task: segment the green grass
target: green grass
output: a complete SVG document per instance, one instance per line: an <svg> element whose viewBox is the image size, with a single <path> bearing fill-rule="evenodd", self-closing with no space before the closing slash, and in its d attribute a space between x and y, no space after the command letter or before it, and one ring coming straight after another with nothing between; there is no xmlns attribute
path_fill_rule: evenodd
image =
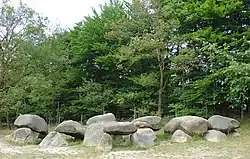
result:
<svg viewBox="0 0 250 159"><path fill-rule="evenodd" d="M0 138L4 138L5 136L9 135L14 131L12 130L1 130L0 128Z"/></svg>
<svg viewBox="0 0 250 159"><path fill-rule="evenodd" d="M161 129L161 130L157 132L157 142L168 140L170 140L171 136L171 134L169 133L164 133L163 129Z"/></svg>

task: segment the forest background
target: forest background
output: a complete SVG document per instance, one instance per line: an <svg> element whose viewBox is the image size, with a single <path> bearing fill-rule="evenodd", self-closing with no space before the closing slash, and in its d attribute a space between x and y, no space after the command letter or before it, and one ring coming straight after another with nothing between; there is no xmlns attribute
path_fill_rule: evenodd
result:
<svg viewBox="0 0 250 159"><path fill-rule="evenodd" d="M26 5L21 2L18 7L13 7L9 0L3 0L0 4L0 124L6 123L8 129L19 114L36 114L41 116L49 123L59 123L64 120L70 119L83 122L94 115L110 112L114 113L119 120L127 120L146 115L156 115L169 118L174 116L195 115L207 118L214 114L219 114L243 119L246 114L250 114L250 76L250 28L250 1L246 0L134 0L130 3L114 0L102 6L100 12L93 10L93 16L87 16L72 29L51 28L48 19L40 15Z"/></svg>

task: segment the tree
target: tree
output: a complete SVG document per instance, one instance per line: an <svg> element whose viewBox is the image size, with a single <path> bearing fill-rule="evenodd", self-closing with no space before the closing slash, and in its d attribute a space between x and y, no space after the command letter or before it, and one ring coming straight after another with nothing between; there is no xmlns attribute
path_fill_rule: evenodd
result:
<svg viewBox="0 0 250 159"><path fill-rule="evenodd" d="M25 71L24 67L27 63L27 59L29 56L24 49L25 45L28 43L38 44L42 37L44 37L44 30L46 22L46 19L40 16L21 2L18 7L11 6L11 0L4 0L1 2L1 6L0 11L1 11L0 20L0 81L0 91L2 96L1 101L1 111L4 111L6 114L6 120L9 127L9 116L10 110L14 108L15 105L19 105L17 101L20 101L23 94L23 90L17 88L20 80L25 75ZM15 93L19 97L12 98Z"/></svg>
<svg viewBox="0 0 250 159"><path fill-rule="evenodd" d="M110 31L112 23L122 18L124 14L123 4L117 1L112 2L101 7L101 13L99 14L93 9L94 16L85 17L84 21L79 23L69 32L68 43L68 56L70 59L70 70L73 72L71 81L68 81L68 86L65 91L67 95L68 101L65 101L65 110L70 110L67 114L73 113L69 115L79 118L82 113L86 118L96 114L103 113L107 110L114 112L116 108L114 102L113 97L116 93L116 89L120 88L124 81L119 79L120 73L116 66L116 59L113 55L117 50L118 47L117 40L111 40L106 38L106 34ZM72 108L81 113L81 114L74 114L74 110L71 112ZM84 115L87 110L88 114ZM106 100L110 98L110 102Z"/></svg>
<svg viewBox="0 0 250 159"><path fill-rule="evenodd" d="M146 89L152 87L152 82L156 77L158 80L153 87L158 89L157 113L160 117L162 113L163 102L164 98L164 92L168 83L169 68L169 58L175 47L176 43L176 39L178 27L178 22L176 19L172 18L167 19L169 15L164 12L164 8L161 6L163 5L161 1L145 1L135 0L128 9L129 11L127 18L114 27L113 32L110 33L110 36L117 37L123 41L129 41L121 47L118 57L120 59L121 67L126 70L132 72L126 74L133 74L129 78L135 83L133 84L138 84L146 88ZM128 65L125 64L127 61ZM139 68L141 70L138 72ZM158 68L158 71L155 70ZM163 104L167 105L167 103Z"/></svg>
<svg viewBox="0 0 250 159"><path fill-rule="evenodd" d="M196 63L193 68L192 72L182 76L189 81L185 85L185 90L178 91L178 78L174 76L179 72L173 72L173 78L170 82L174 83L173 88L177 90L176 99L171 97L173 100L173 104L179 101L185 101L185 103L182 107L183 109L194 110L193 112L198 112L197 108L204 116L208 116L201 112L218 112L223 113L227 111L228 115L228 108L232 106L232 101L236 99L242 101L241 97L233 95L230 92L229 86L231 82L223 80L227 78L232 79L232 77L228 77L230 67L231 72L235 61L238 61L241 54L245 52L248 48L249 43L245 43L248 38L247 33L249 29L249 22L245 20L249 14L249 2L242 0L232 0L226 1L204 0L195 2L191 0L187 0L180 3L175 2L175 6L170 5L175 11L173 12L178 18L180 25L178 32L184 37L184 47L178 51L190 49L189 54L193 55L188 61ZM175 54L177 55L173 60L173 64L177 61L174 59L182 59L183 55L181 54ZM171 8L166 2L167 9ZM209 110L206 110L208 105L210 105ZM242 89L237 89L244 91L243 86ZM191 114L188 110L187 114ZM183 66L179 64L176 66Z"/></svg>

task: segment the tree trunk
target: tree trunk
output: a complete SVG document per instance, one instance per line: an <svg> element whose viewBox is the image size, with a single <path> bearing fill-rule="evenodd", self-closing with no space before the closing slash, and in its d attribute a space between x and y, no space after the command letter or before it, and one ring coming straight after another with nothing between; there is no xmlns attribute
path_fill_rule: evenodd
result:
<svg viewBox="0 0 250 159"><path fill-rule="evenodd" d="M164 65L162 62L159 64L160 74L160 85L158 95L158 109L157 114L160 118L162 114L162 98L164 87L163 89L164 85Z"/></svg>
<svg viewBox="0 0 250 159"><path fill-rule="evenodd" d="M208 105L206 103L206 119L208 119Z"/></svg>
<svg viewBox="0 0 250 159"><path fill-rule="evenodd" d="M51 118L49 116L48 121L48 125L51 126Z"/></svg>
<svg viewBox="0 0 250 159"><path fill-rule="evenodd" d="M247 109L246 107L247 111L247 116L250 116L250 101L248 100L246 101Z"/></svg>
<svg viewBox="0 0 250 159"><path fill-rule="evenodd" d="M103 114L105 114L105 109L104 111L105 108L103 104L102 109Z"/></svg>
<svg viewBox="0 0 250 159"><path fill-rule="evenodd" d="M165 92L165 97L166 101L164 107L163 114L169 115L169 94L167 93L169 93L167 89L166 88L165 90L166 86L164 86L164 89L166 93ZM168 81L165 81L165 85L167 82Z"/></svg>
<svg viewBox="0 0 250 159"><path fill-rule="evenodd" d="M81 115L81 121L80 121L82 125L83 123L83 115Z"/></svg>
<svg viewBox="0 0 250 159"><path fill-rule="evenodd" d="M49 120L48 114L49 112L47 110L46 117L46 122L50 121Z"/></svg>
<svg viewBox="0 0 250 159"><path fill-rule="evenodd" d="M243 120L244 118L244 109L242 105L241 110L241 114L240 119Z"/></svg>
<svg viewBox="0 0 250 159"><path fill-rule="evenodd" d="M163 91L159 90L158 104L158 109L157 114L160 118L161 117L162 107L162 92Z"/></svg>
<svg viewBox="0 0 250 159"><path fill-rule="evenodd" d="M134 104L133 113L134 111L133 119L136 119L136 109Z"/></svg>
<svg viewBox="0 0 250 159"><path fill-rule="evenodd" d="M182 92L184 92L185 86L185 82L183 77L182 79ZM186 102L184 98L183 103L184 106Z"/></svg>
<svg viewBox="0 0 250 159"><path fill-rule="evenodd" d="M9 112L7 110L6 115L7 128L8 129L10 130L11 129L10 125L9 116Z"/></svg>
<svg viewBox="0 0 250 159"><path fill-rule="evenodd" d="M2 126L2 120L0 116L0 129L4 128Z"/></svg>
<svg viewBox="0 0 250 159"><path fill-rule="evenodd" d="M57 111L58 119L58 123L59 125L61 120L60 115L60 103L58 101L57 106Z"/></svg>
<svg viewBox="0 0 250 159"><path fill-rule="evenodd" d="M19 115L19 107L17 107L16 110L16 119Z"/></svg>

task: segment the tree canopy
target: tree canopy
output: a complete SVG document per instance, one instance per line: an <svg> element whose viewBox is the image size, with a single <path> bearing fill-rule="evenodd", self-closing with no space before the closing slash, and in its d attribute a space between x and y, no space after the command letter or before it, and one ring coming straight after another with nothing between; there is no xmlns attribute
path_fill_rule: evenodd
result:
<svg viewBox="0 0 250 159"><path fill-rule="evenodd" d="M245 113L250 112L250 63L250 23L249 19L250 13L250 2L246 0L134 0L130 3L123 1L112 0L101 7L99 12L93 10L94 15L85 17L83 21L78 22L75 27L68 30L58 29L49 34L50 27L49 21L21 2L18 7L13 7L9 0L3 0L0 5L0 119L4 122L10 123L21 113L37 114L43 117L49 122L59 122L66 119L85 120L94 115L110 112L114 113L121 120L126 120L145 115L171 116L196 115L207 117L213 114L220 114L230 116L237 116L243 118Z"/></svg>

